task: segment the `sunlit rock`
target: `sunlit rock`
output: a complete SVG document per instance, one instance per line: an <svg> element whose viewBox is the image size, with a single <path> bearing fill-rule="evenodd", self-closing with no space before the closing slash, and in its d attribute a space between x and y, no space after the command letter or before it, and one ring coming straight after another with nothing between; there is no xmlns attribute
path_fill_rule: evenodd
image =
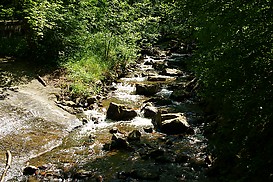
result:
<svg viewBox="0 0 273 182"><path fill-rule="evenodd" d="M156 84L151 85L143 84L136 84L136 94L141 95L149 96L152 95L156 94L159 90L159 86Z"/></svg>
<svg viewBox="0 0 273 182"><path fill-rule="evenodd" d="M188 123L185 116L183 114L177 113L162 114L159 111L153 119L152 122L157 130L167 134L193 134L194 131L193 130Z"/></svg>
<svg viewBox="0 0 273 182"><path fill-rule="evenodd" d="M180 70L176 69L167 68L165 69L161 72L162 75L173 76L182 76L183 74L184 73Z"/></svg>
<svg viewBox="0 0 273 182"><path fill-rule="evenodd" d="M118 104L111 102L107 111L107 118L110 119L117 121L126 120L130 120L137 116L137 114L135 110L127 108L125 105L119 104Z"/></svg>
<svg viewBox="0 0 273 182"><path fill-rule="evenodd" d="M63 101L63 105L71 107L75 107L76 105L76 103L72 101Z"/></svg>

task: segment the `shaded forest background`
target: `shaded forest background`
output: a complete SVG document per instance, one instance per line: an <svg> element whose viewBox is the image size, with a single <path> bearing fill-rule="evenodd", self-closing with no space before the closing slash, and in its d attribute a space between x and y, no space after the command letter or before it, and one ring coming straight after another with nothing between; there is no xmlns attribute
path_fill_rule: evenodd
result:
<svg viewBox="0 0 273 182"><path fill-rule="evenodd" d="M129 0L19 0L1 0L0 5L0 55L18 57L45 64L54 64L65 68L72 82L70 92L83 95L97 93L99 89L96 84L98 80L106 80L113 77L117 68L124 68L130 63L137 59L142 50L163 42L171 41L175 43L177 47L195 47L189 65L198 78L201 87L199 94L207 114L207 128L205 133L209 140L209 151L214 158L213 165L207 175L218 181L273 181L273 141L273 125L272 120L273 102L273 68L272 64L273 52L273 12L271 0L249 1L223 0L219 1L211 0L178 0L174 1L142 0L133 1ZM5 29L10 25L10 30Z"/></svg>

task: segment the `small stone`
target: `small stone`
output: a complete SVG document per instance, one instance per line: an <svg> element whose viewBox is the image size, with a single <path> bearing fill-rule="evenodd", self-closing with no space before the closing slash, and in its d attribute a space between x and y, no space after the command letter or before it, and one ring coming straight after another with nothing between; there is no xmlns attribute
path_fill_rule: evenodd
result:
<svg viewBox="0 0 273 182"><path fill-rule="evenodd" d="M123 171L117 173L117 177L118 179L122 179L125 180L129 175L127 172Z"/></svg>
<svg viewBox="0 0 273 182"><path fill-rule="evenodd" d="M119 132L119 131L117 127L114 127L108 131L112 134L114 134Z"/></svg>
<svg viewBox="0 0 273 182"><path fill-rule="evenodd" d="M94 104L96 101L96 97L88 97L86 100L87 104L90 105Z"/></svg>
<svg viewBox="0 0 273 182"><path fill-rule="evenodd" d="M180 163L184 163L189 162L190 158L187 154L178 154L175 159L175 162Z"/></svg>
<svg viewBox="0 0 273 182"><path fill-rule="evenodd" d="M82 121L83 125L88 123L88 120L86 118L82 118Z"/></svg>
<svg viewBox="0 0 273 182"><path fill-rule="evenodd" d="M149 127L151 128L144 128L144 131L147 133L152 133L153 132L153 128Z"/></svg>
<svg viewBox="0 0 273 182"><path fill-rule="evenodd" d="M161 148L157 148L159 149L156 149L150 152L149 156L152 158L156 158L160 156L163 156L165 154L165 150Z"/></svg>
<svg viewBox="0 0 273 182"><path fill-rule="evenodd" d="M103 181L103 177L100 175L96 177L96 182L102 182Z"/></svg>
<svg viewBox="0 0 273 182"><path fill-rule="evenodd" d="M124 135L117 133L115 134L113 134L112 137L112 141L110 147L111 150L116 149L127 149L129 147L129 143L127 142L125 137L124 136Z"/></svg>
<svg viewBox="0 0 273 182"><path fill-rule="evenodd" d="M34 166L28 166L24 168L23 171L23 175L31 175L35 174L38 170L38 168Z"/></svg>
<svg viewBox="0 0 273 182"><path fill-rule="evenodd" d="M76 103L72 101L64 101L64 105L71 107L77 106L76 105Z"/></svg>
<svg viewBox="0 0 273 182"><path fill-rule="evenodd" d="M94 175L95 174L91 171L87 171L82 169L78 171L77 171L75 175L74 173L74 178L79 179L81 179L89 177L93 177Z"/></svg>
<svg viewBox="0 0 273 182"><path fill-rule="evenodd" d="M127 139L129 142L132 141L140 141L141 133L137 130L135 130L130 133L129 134L127 138Z"/></svg>

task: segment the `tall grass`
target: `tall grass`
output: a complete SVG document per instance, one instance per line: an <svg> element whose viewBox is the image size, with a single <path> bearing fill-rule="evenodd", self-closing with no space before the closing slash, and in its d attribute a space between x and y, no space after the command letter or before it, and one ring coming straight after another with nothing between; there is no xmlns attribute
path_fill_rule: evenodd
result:
<svg viewBox="0 0 273 182"><path fill-rule="evenodd" d="M121 69L131 62L134 61L137 56L137 52L138 50L135 43L131 43L126 42L125 38L111 33L104 32L100 32L95 34L90 35L88 39L86 48L80 51L77 56L75 56L64 62L63 66L67 69L68 73L69 82L67 83L71 94L77 96L86 96L90 95L95 94L100 91L100 85L97 84L98 81L103 80L107 77L114 75L117 69ZM129 40L132 41L133 39Z"/></svg>

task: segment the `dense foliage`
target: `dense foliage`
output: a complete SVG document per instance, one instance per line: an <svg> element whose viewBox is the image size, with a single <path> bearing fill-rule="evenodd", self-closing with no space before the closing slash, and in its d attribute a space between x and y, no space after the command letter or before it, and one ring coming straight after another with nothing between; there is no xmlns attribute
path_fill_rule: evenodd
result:
<svg viewBox="0 0 273 182"><path fill-rule="evenodd" d="M83 0L79 1L71 0L66 0L62 1L56 0L18 0L9 2L3 1L0 8L2 9L1 19L18 19L23 21L24 37L20 37L24 43L24 50L20 49L21 53L31 59L37 61L43 61L44 64L49 62L54 63L60 63L66 67L72 81L71 90L77 94L91 94L95 81L111 77L116 69L122 69L131 61L135 60L139 51L140 45L148 45L156 40L157 37L158 19L153 12L153 7L152 2L145 0L133 2L129 1L120 1L116 0L112 1L102 0ZM18 45L12 45L12 39L17 36L3 38L8 44L1 45L2 50L6 50L3 54L10 55L14 55L13 49L7 47L14 47Z"/></svg>
<svg viewBox="0 0 273 182"><path fill-rule="evenodd" d="M268 181L272 180L273 158L271 152L273 150L272 135L271 131L273 127L272 123L273 119L272 114L273 107L272 102L273 92L273 67L272 63L273 53L273 40L272 5L269 0L259 1L243 1L227 0L219 1L208 0L199 2L203 4L200 9L196 11L198 19L196 23L196 37L199 45L195 62L195 69L203 84L203 95L220 115L215 121L210 123L211 128L217 127L211 134L211 141L212 145L215 149L215 153L218 158L215 164L220 169L213 171L219 173L219 180L228 181L232 180L237 181ZM223 180L228 176L227 180Z"/></svg>
<svg viewBox="0 0 273 182"><path fill-rule="evenodd" d="M95 82L110 76L115 73L108 71L125 67L128 63L136 58L139 48L151 45L159 38L179 41L189 45L196 44L197 48L193 55L192 67L199 79L202 89L200 94L208 104L206 108L216 117L211 117L208 121L208 136L210 140L210 150L216 159L212 169L209 174L216 177L218 181L272 181L273 158L271 154L273 147L271 130L273 129L272 118L273 107L272 103L273 71L272 61L273 53L273 10L270 0L255 1L217 0L181 0L173 1L139 0L135 1L129 0L83 0L79 1L73 0L15 0L11 1L1 1L0 6L1 11L0 16L2 20L14 19L25 20L25 37L10 44L16 44L18 52L26 52L35 59L46 61L61 61L68 71L74 83L70 85L70 90L76 94L90 94L89 86L96 89ZM0 44L3 50L13 50L4 44ZM1 42L12 42L11 39L5 38ZM12 51L6 51L9 55Z"/></svg>

